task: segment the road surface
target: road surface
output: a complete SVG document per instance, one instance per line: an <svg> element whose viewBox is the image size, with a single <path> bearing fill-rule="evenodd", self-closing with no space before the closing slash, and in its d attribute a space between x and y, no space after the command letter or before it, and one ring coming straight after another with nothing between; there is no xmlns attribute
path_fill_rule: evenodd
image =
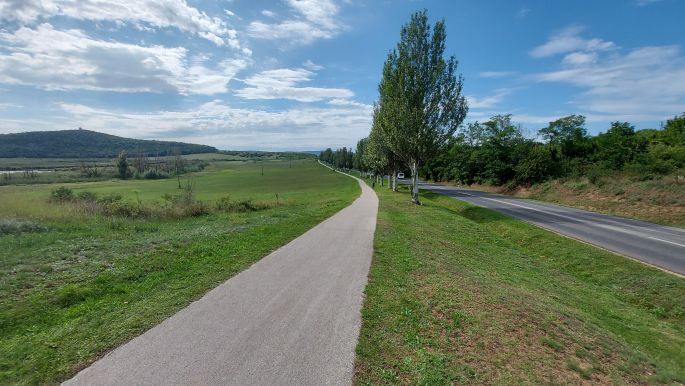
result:
<svg viewBox="0 0 685 386"><path fill-rule="evenodd" d="M535 201L521 199L462 188L424 183L421 188L446 195L478 206L485 207L559 233L621 254L681 275L685 275L685 230L658 225L651 223L602 214Z"/></svg>
<svg viewBox="0 0 685 386"><path fill-rule="evenodd" d="M352 381L355 350L361 322L360 311L372 255L378 200L372 189L360 181L362 195L351 205L208 293L202 298L145 333L113 351L65 383L69 385L349 385Z"/></svg>

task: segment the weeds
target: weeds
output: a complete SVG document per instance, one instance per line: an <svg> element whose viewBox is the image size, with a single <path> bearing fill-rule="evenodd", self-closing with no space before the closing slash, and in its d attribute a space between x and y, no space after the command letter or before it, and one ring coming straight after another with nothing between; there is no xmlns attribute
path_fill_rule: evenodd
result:
<svg viewBox="0 0 685 386"><path fill-rule="evenodd" d="M0 236L4 235L37 232L42 232L47 230L47 228L40 224L28 220L24 220L9 218L0 218Z"/></svg>
<svg viewBox="0 0 685 386"><path fill-rule="evenodd" d="M216 210L226 212L250 212L268 209L270 206L264 203L253 203L251 199L246 200L236 201L231 200L230 197L226 196L219 199L215 206Z"/></svg>

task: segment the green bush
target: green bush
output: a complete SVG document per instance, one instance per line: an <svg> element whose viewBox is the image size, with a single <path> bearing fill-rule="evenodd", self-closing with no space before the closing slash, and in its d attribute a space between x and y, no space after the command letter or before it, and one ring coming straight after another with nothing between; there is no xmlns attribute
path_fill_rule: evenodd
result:
<svg viewBox="0 0 685 386"><path fill-rule="evenodd" d="M158 179L165 179L170 177L168 174L154 169L149 169L143 174L143 178L145 179L149 179L153 180Z"/></svg>
<svg viewBox="0 0 685 386"><path fill-rule="evenodd" d="M73 190L70 189L65 187L61 187L54 189L51 193L51 197L53 201L62 202L64 202L73 201L75 196L74 195Z"/></svg>
<svg viewBox="0 0 685 386"><path fill-rule="evenodd" d="M98 200L97 196L95 193L88 191L82 191L77 194L77 200L79 201L92 202L97 202Z"/></svg>
<svg viewBox="0 0 685 386"><path fill-rule="evenodd" d="M109 204L121 201L122 199L122 195L118 193L111 193L109 194L104 196L98 199L98 203L103 204Z"/></svg>
<svg viewBox="0 0 685 386"><path fill-rule="evenodd" d="M269 208L269 205L262 203L254 203L250 200L233 201L228 197L222 197L217 201L216 205L216 209L220 211L231 212L247 212L263 210Z"/></svg>

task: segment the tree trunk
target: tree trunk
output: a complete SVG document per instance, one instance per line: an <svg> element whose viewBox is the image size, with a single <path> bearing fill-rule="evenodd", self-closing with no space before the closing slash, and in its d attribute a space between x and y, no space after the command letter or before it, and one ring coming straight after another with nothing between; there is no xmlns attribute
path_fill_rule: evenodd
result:
<svg viewBox="0 0 685 386"><path fill-rule="evenodd" d="M388 174L387 179L388 185L388 189L392 189L392 185L391 178L390 174Z"/></svg>
<svg viewBox="0 0 685 386"><path fill-rule="evenodd" d="M398 183L397 174L397 170L393 171L393 186L392 190L395 192L397 192L398 188Z"/></svg>
<svg viewBox="0 0 685 386"><path fill-rule="evenodd" d="M418 166L419 166L417 161L413 161L410 166L411 168L412 178L411 199L412 203L416 204L420 204L419 196L418 179Z"/></svg>

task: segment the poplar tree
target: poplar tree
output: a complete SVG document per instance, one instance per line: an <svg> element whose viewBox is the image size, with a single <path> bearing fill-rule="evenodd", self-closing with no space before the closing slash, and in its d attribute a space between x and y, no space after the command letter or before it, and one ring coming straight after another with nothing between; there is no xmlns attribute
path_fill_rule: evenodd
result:
<svg viewBox="0 0 685 386"><path fill-rule="evenodd" d="M411 201L419 204L418 175L421 164L434 156L439 149L453 135L466 116L468 109L466 98L462 95L463 77L457 74L457 61L454 56L444 59L446 34L444 20L436 22L432 29L429 23L426 10L413 14L409 23L402 27L400 41L395 49L390 52L384 65L383 76L379 86L378 125L388 146L411 170L412 180Z"/></svg>

